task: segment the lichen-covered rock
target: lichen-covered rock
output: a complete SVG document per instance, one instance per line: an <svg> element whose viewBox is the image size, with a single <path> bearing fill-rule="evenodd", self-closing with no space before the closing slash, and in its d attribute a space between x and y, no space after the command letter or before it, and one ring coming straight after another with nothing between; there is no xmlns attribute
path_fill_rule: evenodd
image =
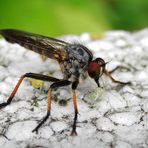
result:
<svg viewBox="0 0 148 148"><path fill-rule="evenodd" d="M123 66L112 74L116 79L123 81L132 81L132 85L122 86L114 84L104 76L100 80L101 86L104 88L98 89L94 81L89 78L79 85L77 92L78 100L78 107L79 111L77 129L78 136L74 137L70 135L72 123L74 115L73 108L73 103L71 97L71 91L70 87L65 87L54 91L52 95L52 103L51 116L48 120L39 130L38 134L32 133L32 129L36 126L38 121L42 119L42 117L46 115L47 101L47 93L50 83L45 82L43 87L35 90L36 84L32 86L29 81L25 79L10 106L8 106L0 111L0 147L6 148L11 147L19 148L36 147L68 148L72 147L83 148L91 147L96 148L100 147L105 148L115 147L116 148L144 148L148 147L148 81L148 28L134 33L122 31L110 31L105 34L104 39L92 40L90 35L86 33L79 36L64 36L60 38L66 41L84 43L93 53L95 57L100 57L109 62L107 65L107 69L111 70L118 66ZM11 44L2 39L0 41L0 103L5 102L13 89L21 74L28 72L40 73L62 78L59 66L56 61L49 59L43 62L39 55L16 44Z"/></svg>

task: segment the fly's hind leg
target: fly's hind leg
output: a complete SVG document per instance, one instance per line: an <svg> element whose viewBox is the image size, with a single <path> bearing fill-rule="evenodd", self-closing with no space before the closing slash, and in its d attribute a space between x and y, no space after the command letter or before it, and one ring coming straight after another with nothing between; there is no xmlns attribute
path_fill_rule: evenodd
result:
<svg viewBox="0 0 148 148"><path fill-rule="evenodd" d="M22 75L17 83L8 99L7 102L3 103L0 104L0 109L10 104L12 101L19 87L24 79L24 78L29 77L27 78L32 78L45 81L54 82L61 81L59 79L52 77L44 75L33 73L27 73L23 75Z"/></svg>
<svg viewBox="0 0 148 148"><path fill-rule="evenodd" d="M52 77L44 75L42 75L34 73L27 73L23 75L22 75L17 83L7 101L8 102L2 103L0 105L0 109L4 107L5 107L11 103L19 87L24 79L25 78L32 78L45 81L54 82L53 85L52 83L48 92L48 101L47 110L47 114L43 119L38 125L32 132L38 132L38 130L43 123L47 120L50 115L51 103L51 93L52 89L64 86L69 85L71 82L67 80L62 80Z"/></svg>

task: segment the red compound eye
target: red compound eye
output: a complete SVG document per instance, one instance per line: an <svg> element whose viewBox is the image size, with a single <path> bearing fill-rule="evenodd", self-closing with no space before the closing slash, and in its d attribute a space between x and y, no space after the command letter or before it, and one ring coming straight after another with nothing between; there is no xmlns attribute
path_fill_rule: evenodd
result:
<svg viewBox="0 0 148 148"><path fill-rule="evenodd" d="M93 61L91 62L90 63L88 67L88 73L90 77L94 77L99 68L99 66L97 62Z"/></svg>

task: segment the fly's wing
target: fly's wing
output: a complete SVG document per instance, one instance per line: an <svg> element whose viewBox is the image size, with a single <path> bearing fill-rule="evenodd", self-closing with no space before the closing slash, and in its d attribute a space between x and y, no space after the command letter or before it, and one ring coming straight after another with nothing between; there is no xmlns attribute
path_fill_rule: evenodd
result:
<svg viewBox="0 0 148 148"><path fill-rule="evenodd" d="M66 46L70 44L63 41L56 39L35 34L22 31L10 29L5 29L7 30L0 30L0 33L8 42L13 43L17 43L26 48L47 57L58 60L59 62L68 59L68 55L65 49Z"/></svg>

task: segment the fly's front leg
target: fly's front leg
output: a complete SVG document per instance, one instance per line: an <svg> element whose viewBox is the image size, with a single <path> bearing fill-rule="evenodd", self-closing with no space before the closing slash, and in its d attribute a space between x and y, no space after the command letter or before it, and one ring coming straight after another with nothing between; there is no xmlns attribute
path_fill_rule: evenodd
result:
<svg viewBox="0 0 148 148"><path fill-rule="evenodd" d="M122 82L114 79L110 73L106 70L104 70L104 74L110 78L112 82L122 84L122 85L131 84L131 82Z"/></svg>
<svg viewBox="0 0 148 148"><path fill-rule="evenodd" d="M64 86L70 85L72 83L70 81L66 80L63 80L56 82L51 85L48 91L48 99L47 110L47 114L46 115L42 120L36 127L35 130L34 128L32 132L34 132L38 133L38 130L42 125L48 118L50 116L51 104L51 93L54 88L58 88Z"/></svg>
<svg viewBox="0 0 148 148"><path fill-rule="evenodd" d="M118 66L112 70L108 72L111 74L114 72L119 69L124 69L129 70L129 68L124 66L119 66L121 65Z"/></svg>
<svg viewBox="0 0 148 148"><path fill-rule="evenodd" d="M19 87L24 79L25 78L27 77L36 79L45 81L54 82L61 81L59 79L52 77L39 74L33 73L27 73L23 75L22 75L16 85L8 99L7 102L3 103L0 104L0 109L10 104L14 97Z"/></svg>

